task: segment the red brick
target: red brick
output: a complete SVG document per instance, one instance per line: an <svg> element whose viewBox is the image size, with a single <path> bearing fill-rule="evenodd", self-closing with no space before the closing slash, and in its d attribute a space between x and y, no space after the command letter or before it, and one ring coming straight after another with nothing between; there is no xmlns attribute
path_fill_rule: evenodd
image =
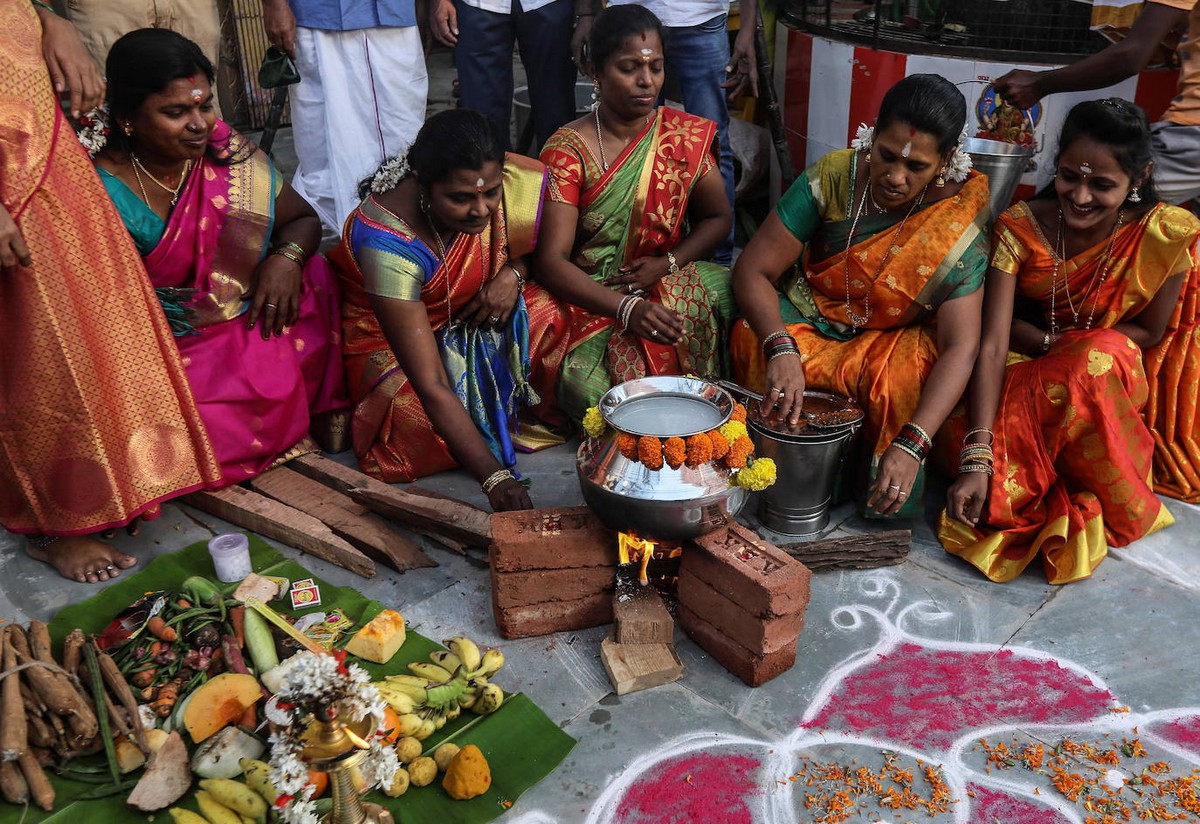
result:
<svg viewBox="0 0 1200 824"><path fill-rule="evenodd" d="M796 645L788 646L768 655L757 655L734 641L686 607L681 605L678 614L680 624L689 637L726 669L744 681L748 686L757 687L786 671L794 665L796 657Z"/></svg>
<svg viewBox="0 0 1200 824"><path fill-rule="evenodd" d="M617 558L617 540L615 534L603 526L586 506L493 513L492 518L492 539L490 562L494 569L503 572L515 572L536 569L572 569L615 565ZM545 528L555 517L560 527L556 530Z"/></svg>
<svg viewBox="0 0 1200 824"><path fill-rule="evenodd" d="M576 600L604 592L611 593L615 585L616 565L606 567L588 567L576 569L534 570L519 572L492 572L493 602L502 609L539 603Z"/></svg>
<svg viewBox="0 0 1200 824"><path fill-rule="evenodd" d="M680 603L735 641L753 653L767 655L788 646L794 647L804 624L804 610L789 616L766 619L753 615L687 571L679 576L677 590Z"/></svg>
<svg viewBox="0 0 1200 824"><path fill-rule="evenodd" d="M612 593L603 592L577 600L552 602L502 609L493 605L494 616L502 637L513 639L543 635L559 631L570 631L612 623Z"/></svg>
<svg viewBox="0 0 1200 824"><path fill-rule="evenodd" d="M806 609L809 598L811 573L803 563L760 538L757 534L735 522L730 522L727 530L702 536L685 545L681 561L681 573L686 570L706 583L722 595L759 617L772 618L793 615Z"/></svg>

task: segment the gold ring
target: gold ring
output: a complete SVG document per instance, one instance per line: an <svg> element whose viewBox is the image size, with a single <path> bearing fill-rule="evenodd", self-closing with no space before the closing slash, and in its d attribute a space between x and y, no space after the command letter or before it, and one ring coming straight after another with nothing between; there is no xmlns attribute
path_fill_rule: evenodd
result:
<svg viewBox="0 0 1200 824"><path fill-rule="evenodd" d="M650 329L650 334L655 337L657 337L658 333L656 329Z"/></svg>

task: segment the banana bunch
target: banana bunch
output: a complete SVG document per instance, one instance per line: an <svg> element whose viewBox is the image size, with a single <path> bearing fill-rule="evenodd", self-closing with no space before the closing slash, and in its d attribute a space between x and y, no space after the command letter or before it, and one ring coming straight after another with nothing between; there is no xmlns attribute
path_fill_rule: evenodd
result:
<svg viewBox="0 0 1200 824"><path fill-rule="evenodd" d="M424 740L459 715L464 708L481 715L493 713L504 700L504 692L499 686L489 682L489 678L504 665L504 654L494 647L483 652L474 641L461 635L443 641L447 649L430 653L431 662L409 663L410 674L386 676L385 680L373 683L398 717L398 734Z"/></svg>

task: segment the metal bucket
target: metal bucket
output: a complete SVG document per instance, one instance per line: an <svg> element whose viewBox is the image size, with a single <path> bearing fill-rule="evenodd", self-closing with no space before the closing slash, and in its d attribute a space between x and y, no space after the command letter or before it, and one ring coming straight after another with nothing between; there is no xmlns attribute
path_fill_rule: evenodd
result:
<svg viewBox="0 0 1200 824"><path fill-rule="evenodd" d="M829 510L850 440L862 424L863 412L856 404L839 395L808 389L805 394L806 425L795 433L777 431L752 418L748 422L757 457L768 457L776 461L777 481L760 495L759 518L765 526L776 532L788 535L805 536L820 532L828 524Z"/></svg>
<svg viewBox="0 0 1200 824"><path fill-rule="evenodd" d="M1009 207L1022 177L1033 155L1032 147L987 139L971 137L965 141L965 149L971 157L974 168L987 176L990 193L989 197L993 219Z"/></svg>

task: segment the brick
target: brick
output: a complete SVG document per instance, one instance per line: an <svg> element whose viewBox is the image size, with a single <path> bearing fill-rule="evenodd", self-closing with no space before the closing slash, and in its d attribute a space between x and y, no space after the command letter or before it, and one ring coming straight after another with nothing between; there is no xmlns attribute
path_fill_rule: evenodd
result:
<svg viewBox="0 0 1200 824"><path fill-rule="evenodd" d="M581 506L494 513L492 517L492 538L490 561L493 569L503 572L515 572L536 569L573 569L615 565L617 558L616 534L604 527L588 508ZM556 522L558 529L550 528Z"/></svg>
<svg viewBox="0 0 1200 824"><path fill-rule="evenodd" d="M560 631L571 631L612 623L612 595L605 592L572 601L549 602L505 609L493 606L494 616L502 637L512 639L544 635Z"/></svg>
<svg viewBox="0 0 1200 824"><path fill-rule="evenodd" d="M757 687L786 671L794 665L796 657L796 645L788 646L768 655L757 655L734 641L681 604L678 615L680 625L693 641L729 671L751 687Z"/></svg>
<svg viewBox="0 0 1200 824"><path fill-rule="evenodd" d="M749 529L731 521L727 529L696 538L684 547L681 563L681 573L686 570L706 583L722 595L758 617L773 618L792 615L805 609L809 600L811 572L801 562L765 541Z"/></svg>
<svg viewBox="0 0 1200 824"><path fill-rule="evenodd" d="M606 567L588 567L577 569L535 570L519 572L492 572L492 594L495 605L501 609L551 602L576 600L601 593L611 593L615 586L616 564Z"/></svg>
<svg viewBox="0 0 1200 824"><path fill-rule="evenodd" d="M804 610L788 616L764 619L748 612L739 605L722 595L702 580L685 571L678 579L678 595L680 603L697 615L701 616L715 628L753 653L767 655L788 646L794 647L804 624Z"/></svg>

